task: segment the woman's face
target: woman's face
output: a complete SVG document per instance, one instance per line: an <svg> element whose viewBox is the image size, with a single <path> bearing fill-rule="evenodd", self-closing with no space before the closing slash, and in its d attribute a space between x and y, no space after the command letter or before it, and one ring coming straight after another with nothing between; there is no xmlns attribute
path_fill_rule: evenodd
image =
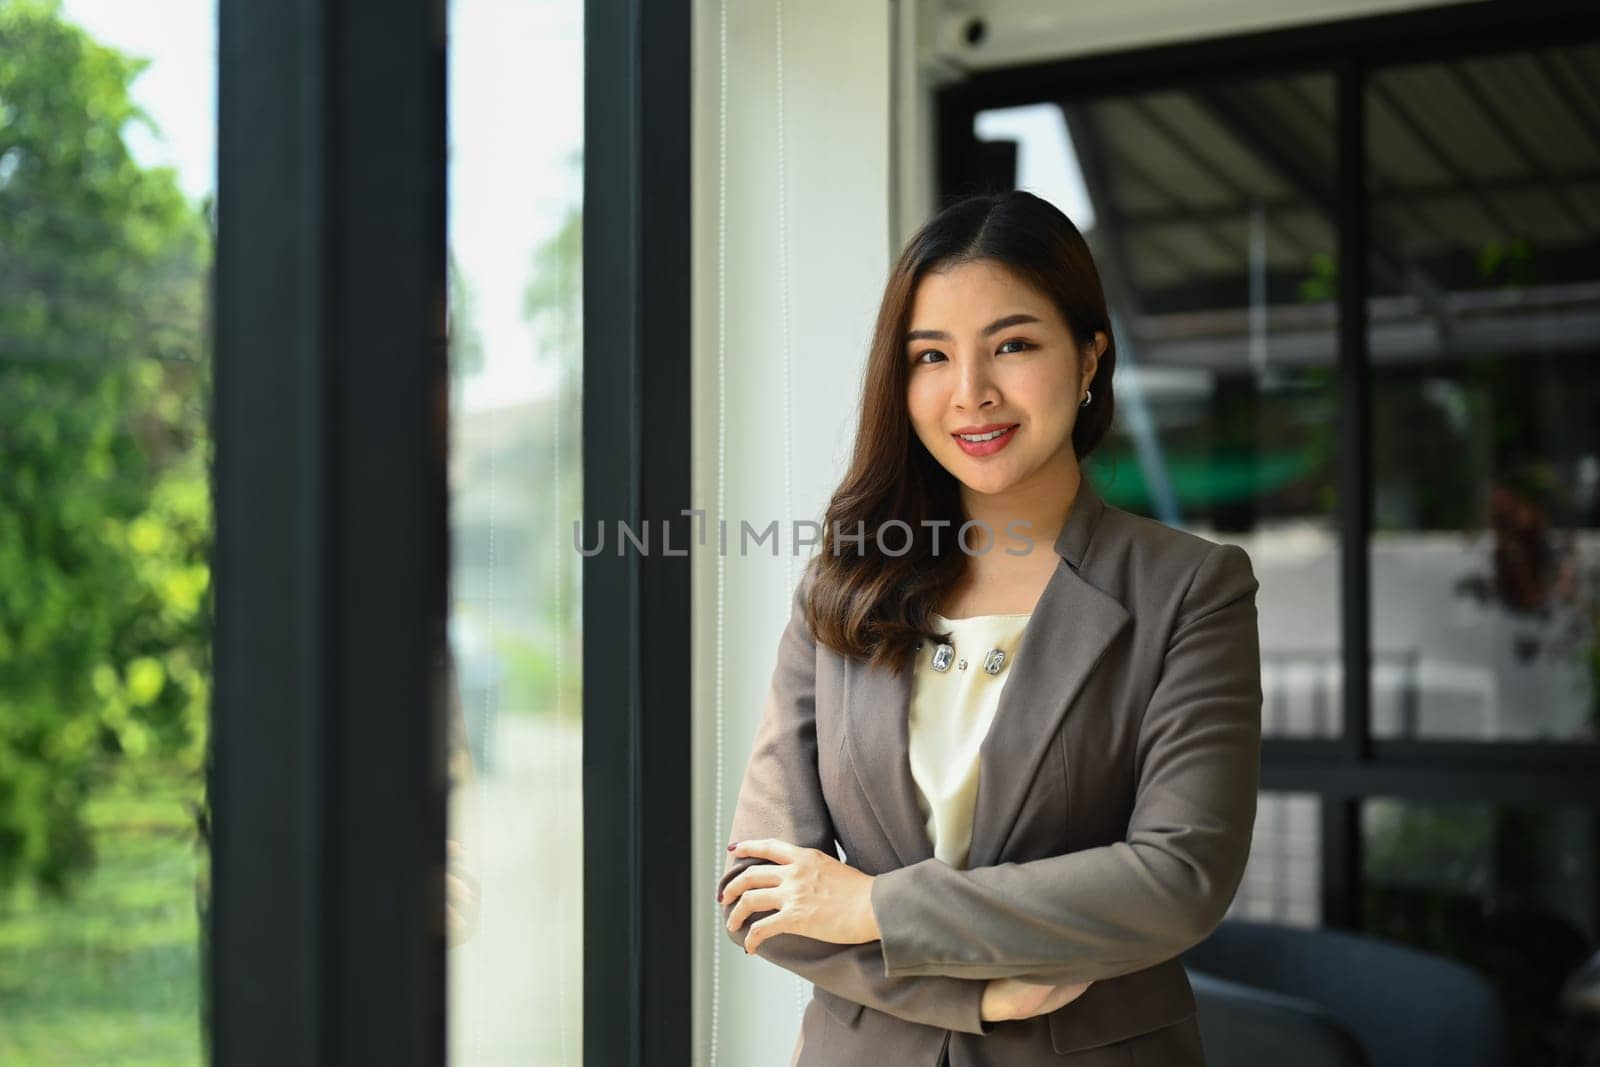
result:
<svg viewBox="0 0 1600 1067"><path fill-rule="evenodd" d="M1076 466L1071 440L1084 392L1092 381L1105 333L1080 351L1054 304L995 261L979 260L923 276L914 296L904 356L908 363L908 407L914 430L934 458L972 492L996 494L1018 487L1038 473L1061 474L1056 465ZM984 435L997 429L1007 431L988 441L963 440L962 433Z"/></svg>

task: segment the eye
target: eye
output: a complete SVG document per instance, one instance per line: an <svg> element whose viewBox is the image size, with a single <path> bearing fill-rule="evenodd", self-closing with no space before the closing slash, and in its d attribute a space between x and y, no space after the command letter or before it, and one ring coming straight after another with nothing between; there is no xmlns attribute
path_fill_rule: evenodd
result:
<svg viewBox="0 0 1600 1067"><path fill-rule="evenodd" d="M1009 346L1015 345L1019 347L1010 351L1025 351L1038 347L1030 342L1020 339L1012 339L1003 343L1000 347L1000 352L1006 352ZM914 365L929 363L923 357L931 355L943 357L943 353L930 349L921 352L913 356L911 361Z"/></svg>

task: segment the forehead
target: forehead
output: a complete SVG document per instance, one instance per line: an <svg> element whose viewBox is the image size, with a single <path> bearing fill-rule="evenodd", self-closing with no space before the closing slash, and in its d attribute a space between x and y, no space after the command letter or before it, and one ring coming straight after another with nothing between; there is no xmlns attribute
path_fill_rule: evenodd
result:
<svg viewBox="0 0 1600 1067"><path fill-rule="evenodd" d="M978 260L929 272L919 280L910 308L910 328L944 328L948 326L984 325L1000 314L1019 311L1032 313L1048 323L1056 321L1050 302L1006 266L992 260Z"/></svg>

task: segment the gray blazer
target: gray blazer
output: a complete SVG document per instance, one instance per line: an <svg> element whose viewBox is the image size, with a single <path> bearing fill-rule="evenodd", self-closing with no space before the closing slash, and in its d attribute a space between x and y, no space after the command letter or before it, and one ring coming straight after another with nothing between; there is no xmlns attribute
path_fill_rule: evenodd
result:
<svg viewBox="0 0 1600 1067"><path fill-rule="evenodd" d="M1203 1066L1193 993L1178 956L1219 924L1241 881L1252 837L1258 787L1262 696L1254 571L1246 552L1105 504L1085 479L1053 548L1060 559L1028 623L983 746L968 866L960 871L933 857L908 763L907 720L911 681L814 643L800 606L815 572L809 565L794 597L727 841L771 837L827 851L875 877L871 897L882 941L840 946L789 933L768 938L756 953L815 984L792 1059L795 1065L885 1067L1059 1064L1065 1054L1078 1067ZM984 981L1003 975L1057 982L1095 980L1083 996L1046 1016L996 1022L979 1020ZM746 867L767 859L730 857L720 887ZM741 946L750 924L767 910L729 935Z"/></svg>

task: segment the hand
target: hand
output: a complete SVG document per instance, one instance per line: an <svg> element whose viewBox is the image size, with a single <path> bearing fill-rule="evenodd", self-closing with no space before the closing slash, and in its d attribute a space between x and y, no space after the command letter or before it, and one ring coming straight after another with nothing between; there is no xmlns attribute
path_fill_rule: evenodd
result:
<svg viewBox="0 0 1600 1067"><path fill-rule="evenodd" d="M744 943L746 954L754 954L761 942L776 933L795 933L833 944L859 944L879 939L880 934L869 898L874 878L827 853L771 838L738 842L731 850L735 857L756 856L776 862L751 866L732 879L718 896L721 903L736 902L727 922L729 931L736 931L752 913L776 909L776 913L751 924Z"/></svg>
<svg viewBox="0 0 1600 1067"><path fill-rule="evenodd" d="M465 867L465 846L460 842L447 839L446 900L446 935L448 947L453 947L469 939L477 924L479 882Z"/></svg>
<svg viewBox="0 0 1600 1067"><path fill-rule="evenodd" d="M1053 984L1043 984L1028 982L1018 978L999 978L989 980L981 998L980 1017L983 1021L1000 1021L1028 1018L1052 1012L1075 1000L1087 990L1092 982Z"/></svg>

